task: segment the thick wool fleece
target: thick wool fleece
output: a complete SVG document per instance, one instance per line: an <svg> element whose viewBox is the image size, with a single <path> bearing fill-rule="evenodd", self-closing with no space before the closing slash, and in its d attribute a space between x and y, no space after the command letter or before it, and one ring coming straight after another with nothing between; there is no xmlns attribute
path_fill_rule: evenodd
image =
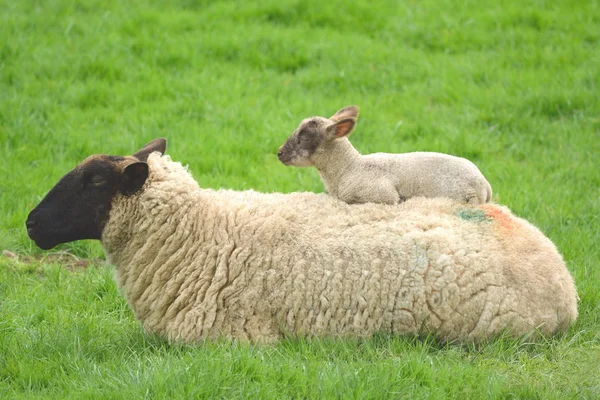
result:
<svg viewBox="0 0 600 400"><path fill-rule="evenodd" d="M577 296L572 279L554 245L533 225L512 215L508 209L492 204L471 206L440 198L433 199L415 198L399 205L367 204L349 205L329 196L309 193L279 194L200 189L184 166L154 152L149 158L150 175L143 189L135 196L115 198L102 240L109 259L116 267L116 280L144 329L173 340L188 342L221 337L264 342L275 341L284 334L301 335L367 336L379 331L400 334L432 334L444 340L477 341L505 331L516 336L532 333L549 334L566 329L577 316Z"/></svg>
<svg viewBox="0 0 600 400"><path fill-rule="evenodd" d="M416 196L437 197L448 197L457 201L472 204L482 204L490 201L492 194L491 186L477 167L470 160L446 154L430 152L415 152L399 154L378 153L362 155L355 149L347 138L339 138L322 145L312 157L312 161L318 170L328 193L348 203L362 203L369 202L395 204Z"/></svg>

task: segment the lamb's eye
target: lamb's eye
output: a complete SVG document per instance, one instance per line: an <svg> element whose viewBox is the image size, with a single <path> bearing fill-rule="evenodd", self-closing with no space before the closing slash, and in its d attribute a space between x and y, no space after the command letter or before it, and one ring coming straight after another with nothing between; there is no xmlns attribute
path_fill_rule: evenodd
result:
<svg viewBox="0 0 600 400"><path fill-rule="evenodd" d="M96 187L103 186L106 182L106 180L102 177L98 175L94 175L91 180L91 184Z"/></svg>

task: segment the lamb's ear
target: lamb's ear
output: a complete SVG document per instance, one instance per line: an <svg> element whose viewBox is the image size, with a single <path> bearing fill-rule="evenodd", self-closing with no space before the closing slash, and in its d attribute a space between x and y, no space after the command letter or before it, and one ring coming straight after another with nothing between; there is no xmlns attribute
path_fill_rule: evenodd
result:
<svg viewBox="0 0 600 400"><path fill-rule="evenodd" d="M329 125L326 129L327 133L335 138L341 138L346 136L350 134L353 130L355 126L356 122L356 118L347 118L342 120L335 122Z"/></svg>
<svg viewBox="0 0 600 400"><path fill-rule="evenodd" d="M148 157L152 152L158 151L163 155L166 149L166 139L162 138L158 138L150 142L143 147L137 152L132 155L138 159L138 160L146 162Z"/></svg>
<svg viewBox="0 0 600 400"><path fill-rule="evenodd" d="M351 105L352 106L347 106L341 109L329 119L333 120L335 122L340 121L347 118L353 118L357 121L359 114L359 109L357 106Z"/></svg>
<svg viewBox="0 0 600 400"><path fill-rule="evenodd" d="M124 195L128 196L132 195L141 189L145 182L148 176L148 164L144 162L135 162L126 166L122 174L121 185L121 191Z"/></svg>

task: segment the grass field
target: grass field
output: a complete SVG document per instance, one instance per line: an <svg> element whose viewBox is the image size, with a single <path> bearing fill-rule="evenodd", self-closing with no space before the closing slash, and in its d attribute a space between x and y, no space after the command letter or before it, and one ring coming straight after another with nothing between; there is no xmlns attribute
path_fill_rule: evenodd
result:
<svg viewBox="0 0 600 400"><path fill-rule="evenodd" d="M449 2L438 0L327 2L312 0L126 2L112 1L0 1L0 249L16 253L17 257L0 256L0 398L411 398L522 398L545 399L600 398L600 4L596 1L545 1ZM443 346L424 339L380 337L362 341L290 340L271 347L212 342L198 347L175 347L143 333L116 287L98 242L69 243L44 254L28 239L23 224L28 213L62 175L91 153L127 155L155 137L167 137L172 158L188 164L202 186L269 191L324 191L316 170L284 167L276 159L277 148L305 116L330 115L348 103L361 106L361 118L351 140L361 152L441 151L469 158L477 164L493 186L495 199L538 226L556 243L576 281L580 298L580 319L566 334L535 343L502 338L480 347Z"/></svg>

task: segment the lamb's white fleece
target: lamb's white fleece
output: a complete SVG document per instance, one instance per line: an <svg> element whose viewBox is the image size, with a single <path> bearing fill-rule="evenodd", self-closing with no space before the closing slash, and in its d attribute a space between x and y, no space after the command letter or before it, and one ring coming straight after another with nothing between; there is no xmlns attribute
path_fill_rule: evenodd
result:
<svg viewBox="0 0 600 400"><path fill-rule="evenodd" d="M358 117L358 106L348 106L341 109L330 118L316 116L304 119L292 134L278 150L278 159L286 165L301 167L314 166L318 171L328 193L350 204L371 202L375 203L394 204L401 203L412 197L447 197L457 201L472 204L481 204L490 202L492 195L492 188L477 166L467 159L446 154L433 152L414 152L398 154L385 153L361 154L353 146L348 139L354 128Z"/></svg>
<svg viewBox="0 0 600 400"><path fill-rule="evenodd" d="M399 205L368 204L348 205L328 195L308 193L278 194L201 189L188 171L168 157L153 153L149 158L150 175L142 191L130 197L115 197L102 240L109 259L116 267L117 282L139 320L147 330L177 341L192 342L207 338L225 337L263 342L277 340L283 334L353 336L367 336L379 331L400 334L432 334L444 340L477 341L505 331L516 336L536 332L547 334L566 329L577 316L577 297L574 283L554 245L540 231L525 220L513 216L507 208L492 204L472 206L441 198L415 198Z"/></svg>

